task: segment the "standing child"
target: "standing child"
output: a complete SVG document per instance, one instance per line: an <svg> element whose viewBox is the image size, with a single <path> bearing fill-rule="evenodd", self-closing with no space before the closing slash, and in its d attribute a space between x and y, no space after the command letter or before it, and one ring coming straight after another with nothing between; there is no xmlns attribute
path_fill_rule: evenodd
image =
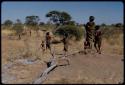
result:
<svg viewBox="0 0 125 85"><path fill-rule="evenodd" d="M102 36L102 33L100 29L100 26L97 25L95 28L95 35L94 46L99 54L101 54L101 48L102 38L101 34Z"/></svg>
<svg viewBox="0 0 125 85"><path fill-rule="evenodd" d="M85 39L84 46L84 53L87 54L87 49L89 49L90 45L88 41L86 40Z"/></svg>
<svg viewBox="0 0 125 85"><path fill-rule="evenodd" d="M62 41L64 45L64 57L66 58L68 50L68 34L67 34L63 37ZM69 61L70 60L66 59L68 63L69 66Z"/></svg>
<svg viewBox="0 0 125 85"><path fill-rule="evenodd" d="M45 44L43 40L41 44L41 46L40 44L43 54L45 50Z"/></svg>
<svg viewBox="0 0 125 85"><path fill-rule="evenodd" d="M51 53L51 37L49 32L47 32L46 35L46 50L49 49Z"/></svg>

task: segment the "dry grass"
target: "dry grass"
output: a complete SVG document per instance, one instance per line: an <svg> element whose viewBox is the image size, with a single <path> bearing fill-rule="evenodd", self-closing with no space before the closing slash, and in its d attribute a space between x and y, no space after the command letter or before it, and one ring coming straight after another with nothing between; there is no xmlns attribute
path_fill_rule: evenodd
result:
<svg viewBox="0 0 125 85"><path fill-rule="evenodd" d="M16 33L14 31L5 29L1 31L3 32L2 33L5 35L10 35Z"/></svg>
<svg viewBox="0 0 125 85"><path fill-rule="evenodd" d="M11 56L13 53L13 56L22 55L24 59L25 58L37 58L42 60L47 59L47 60L49 59L51 55L49 53L49 51L48 51L43 54L42 55L42 50L39 48L41 43L41 41L45 39L44 36L45 38L45 33L44 33L41 31L39 31L39 36L35 34L37 33L33 31L32 30L32 34L31 38L29 35L22 36L22 40L11 40L7 38L9 36L14 34L14 31L10 30L2 30L2 37L3 35L2 44L3 42L2 46L2 50L3 50L2 54L5 56ZM121 54L119 55L123 54L123 33L120 29L120 32L118 29L114 30L110 29L111 30L106 30L106 33L104 35L102 45L102 50L104 50L108 52L109 53ZM81 50L83 50L83 40L82 40L78 42L74 41L70 41L70 45L69 48L70 52L69 53L75 52ZM52 49L54 49L55 50L57 54L63 53L63 44L59 42L59 37L55 37L55 40L53 40L54 44L53 46L52 44ZM109 35L110 33L110 36L109 37L105 37L105 35ZM13 36L11 37L15 37L17 36ZM17 58L16 56L15 58ZM10 60L10 57L9 58Z"/></svg>
<svg viewBox="0 0 125 85"><path fill-rule="evenodd" d="M107 47L107 51L109 51L109 53L121 54L120 55L123 55L123 47L124 47L124 43L123 43L124 42L123 40L125 39L123 38L123 31L122 28L119 28L119 29L118 28L115 28L114 29L113 28L109 30L107 30L107 32L104 34L104 37L103 37L103 44L104 44L104 46L106 46ZM107 45L107 46L106 45Z"/></svg>
<svg viewBox="0 0 125 85"><path fill-rule="evenodd" d="M2 30L2 65L7 64L10 62L13 62L19 59L27 59L34 60L38 59L41 61L39 62L48 61L51 57L51 56L48 50L43 54L41 49L39 48L41 43L41 41L45 39L44 37L45 37L44 33L41 31L39 31L39 36L35 34L37 33L33 31L32 32L31 38L29 35L24 35L21 40L12 40L7 37L14 34L14 32L13 31L7 30ZM120 31L119 33L113 32L114 33L109 36L111 37L103 37L102 47L102 51L107 52L111 54L114 54L123 55L123 32ZM83 83L87 81L89 82L87 83L94 83L94 81L88 80L84 78L80 78L76 80L68 80L64 78L60 78L60 79L51 81L54 83L67 84L68 84L72 82L75 83ZM70 40L69 50L69 54L72 53L82 50L83 50L83 40L84 42L83 38L82 40L77 42L72 40L71 42ZM36 71L35 75L37 72L38 68L34 69L33 72L28 72L33 68L29 67L27 68L30 69L30 70L25 70L27 71L25 72L22 71L23 69L20 69L20 67L19 68L15 68L14 72L16 73L16 70L19 69L21 70L20 71L14 75L18 75L18 77L20 77L19 72L25 73L21 75L22 77L27 74L28 74L28 77L24 78L25 79L18 78L22 84L23 81L30 81L33 79L28 80L25 78L30 78L34 77L26 72L32 73L31 74ZM58 37L55 38L55 43L59 43L57 44L53 44L52 46L52 50L55 50L56 54L56 57L61 55L58 54L63 54L63 44L58 42L61 39ZM41 64L39 64L39 70ZM16 83L17 83L17 81L13 81ZM18 37L16 36L11 36L14 37ZM56 40L57 38L57 42ZM26 65L25 68L26 69ZM99 81L98 79L97 81ZM35 68L35 65L34 66ZM13 73L13 70L12 71Z"/></svg>

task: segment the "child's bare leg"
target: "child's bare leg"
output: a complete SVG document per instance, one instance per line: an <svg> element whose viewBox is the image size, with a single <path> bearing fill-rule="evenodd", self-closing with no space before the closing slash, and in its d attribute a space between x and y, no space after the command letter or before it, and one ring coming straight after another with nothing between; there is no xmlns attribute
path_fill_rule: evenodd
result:
<svg viewBox="0 0 125 85"><path fill-rule="evenodd" d="M67 57L67 61L68 65L70 65L69 60Z"/></svg>
<svg viewBox="0 0 125 85"><path fill-rule="evenodd" d="M68 52L64 51L64 58L67 62L69 66L70 65L69 60L67 57L67 53Z"/></svg>
<svg viewBox="0 0 125 85"><path fill-rule="evenodd" d="M94 45L94 46L97 52L98 52L98 49L95 42Z"/></svg>
<svg viewBox="0 0 125 85"><path fill-rule="evenodd" d="M68 64L69 65L70 65L68 57L68 53L69 52L65 51L65 57Z"/></svg>
<svg viewBox="0 0 125 85"><path fill-rule="evenodd" d="M101 46L101 42L98 43L99 54L101 54L101 48L100 50Z"/></svg>
<svg viewBox="0 0 125 85"><path fill-rule="evenodd" d="M85 47L84 50L84 54L87 54L86 49Z"/></svg>
<svg viewBox="0 0 125 85"><path fill-rule="evenodd" d="M50 53L52 53L51 48L49 48Z"/></svg>
<svg viewBox="0 0 125 85"><path fill-rule="evenodd" d="M42 54L44 54L45 50L45 48L42 49Z"/></svg>
<svg viewBox="0 0 125 85"><path fill-rule="evenodd" d="M66 57L66 51L64 51L63 56L64 57Z"/></svg>

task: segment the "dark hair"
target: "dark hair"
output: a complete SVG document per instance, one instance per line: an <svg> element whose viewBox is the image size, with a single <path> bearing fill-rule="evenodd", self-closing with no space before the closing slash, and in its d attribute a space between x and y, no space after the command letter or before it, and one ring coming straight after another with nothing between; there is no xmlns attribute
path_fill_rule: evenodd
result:
<svg viewBox="0 0 125 85"><path fill-rule="evenodd" d="M49 32L47 32L46 35L49 35Z"/></svg>
<svg viewBox="0 0 125 85"><path fill-rule="evenodd" d="M101 28L99 27L101 26L97 25L95 26L95 30L97 30Z"/></svg>
<svg viewBox="0 0 125 85"><path fill-rule="evenodd" d="M94 16L90 16L89 19L90 21L94 21L95 17Z"/></svg>

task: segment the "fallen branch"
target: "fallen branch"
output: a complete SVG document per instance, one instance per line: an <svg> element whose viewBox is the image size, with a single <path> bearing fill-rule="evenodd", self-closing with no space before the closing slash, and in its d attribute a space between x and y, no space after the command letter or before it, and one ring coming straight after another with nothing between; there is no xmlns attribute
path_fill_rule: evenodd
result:
<svg viewBox="0 0 125 85"><path fill-rule="evenodd" d="M71 54L66 55L65 57L66 57L77 54L77 53L81 53L83 51L77 51L79 52L75 52ZM59 57L57 58L61 58L65 56L63 55Z"/></svg>
<svg viewBox="0 0 125 85"><path fill-rule="evenodd" d="M39 78L34 81L33 84L42 84L47 78L48 73L54 69L56 67L57 67L56 63L55 65L53 65L46 69Z"/></svg>
<svg viewBox="0 0 125 85"><path fill-rule="evenodd" d="M57 64L55 59L54 52L52 54L52 59L50 59L50 61L46 63L48 68L44 70L46 71L40 73L43 73L39 75L37 79L32 83L35 84L42 84L46 79L48 75L48 73L50 73L53 69L57 67Z"/></svg>
<svg viewBox="0 0 125 85"><path fill-rule="evenodd" d="M41 84L47 79L48 73L49 73L55 68L58 66L66 66L64 65L57 65L57 62L55 56L55 52L53 50L53 53L51 52L52 57L49 62L44 62L46 63L48 68L44 70L46 71L42 72L41 73L35 81L33 81L33 84ZM66 55L69 56L80 52L77 52L72 54Z"/></svg>

